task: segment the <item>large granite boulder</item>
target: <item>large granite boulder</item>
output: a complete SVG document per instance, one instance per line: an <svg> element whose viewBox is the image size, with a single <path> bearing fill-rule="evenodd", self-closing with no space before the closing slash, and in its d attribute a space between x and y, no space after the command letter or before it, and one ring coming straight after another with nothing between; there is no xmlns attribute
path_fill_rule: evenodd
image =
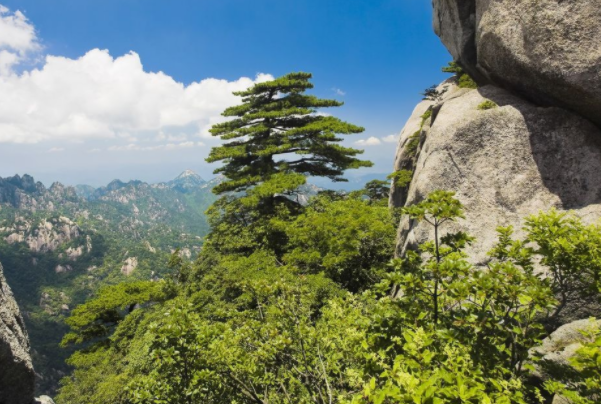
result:
<svg viewBox="0 0 601 404"><path fill-rule="evenodd" d="M413 177L407 189L392 188L390 205L397 207L417 203L432 191L439 189L455 191L459 200L465 205L466 218L450 225L449 230L464 230L477 238L469 253L475 265L487 262L487 253L497 240L496 227L513 225L518 237L523 235L521 229L524 218L553 207L559 210L572 210L589 223L601 219L601 130L589 121L564 109L539 107L491 84L475 90L460 89L451 84L440 103L428 101L419 105L403 131L398 145L395 169L408 168L413 169ZM397 255L432 237L430 226L412 221L404 217L399 225ZM406 149L417 132L419 136L418 148L408 157ZM426 119L420 118L428 107L432 109L431 116ZM492 108L482 109L484 105Z"/></svg>
<svg viewBox="0 0 601 404"><path fill-rule="evenodd" d="M0 264L0 404L32 404L34 397L34 390L35 376L29 351L29 341L21 314L3 274L2 266Z"/></svg>
<svg viewBox="0 0 601 404"><path fill-rule="evenodd" d="M540 105L559 106L569 109L601 125L601 5L598 0L560 1L556 0L434 0L434 29L452 55L476 81L482 84L493 83L518 93Z"/></svg>

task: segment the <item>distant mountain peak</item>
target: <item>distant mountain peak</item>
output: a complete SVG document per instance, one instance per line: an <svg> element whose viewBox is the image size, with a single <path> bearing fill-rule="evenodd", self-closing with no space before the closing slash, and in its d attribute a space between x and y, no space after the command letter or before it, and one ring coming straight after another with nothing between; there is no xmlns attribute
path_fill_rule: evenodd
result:
<svg viewBox="0 0 601 404"><path fill-rule="evenodd" d="M186 193L193 189L201 186L207 182L203 178L192 170L186 170L173 180L168 182L166 185L180 192Z"/></svg>
<svg viewBox="0 0 601 404"><path fill-rule="evenodd" d="M191 179L191 178L199 180L204 182L204 180L195 171L188 169L184 171L179 175L175 178L175 181L185 179Z"/></svg>

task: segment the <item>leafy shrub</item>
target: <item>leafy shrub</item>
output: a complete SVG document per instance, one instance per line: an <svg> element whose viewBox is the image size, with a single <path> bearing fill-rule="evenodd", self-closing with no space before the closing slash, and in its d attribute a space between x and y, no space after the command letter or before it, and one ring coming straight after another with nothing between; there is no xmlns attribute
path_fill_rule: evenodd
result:
<svg viewBox="0 0 601 404"><path fill-rule="evenodd" d="M478 88L478 87L477 83L466 73L464 73L459 76L458 77L458 86L461 88L474 89Z"/></svg>
<svg viewBox="0 0 601 404"><path fill-rule="evenodd" d="M496 103L490 100L486 100L479 104L477 107L478 110L487 110L497 108L498 106Z"/></svg>
<svg viewBox="0 0 601 404"><path fill-rule="evenodd" d="M389 174L388 178L393 180L395 187L400 188L404 188L408 187L412 179L413 175L413 171L409 170L399 170Z"/></svg>
<svg viewBox="0 0 601 404"><path fill-rule="evenodd" d="M367 289L381 280L386 265L393 253L396 229L387 206L370 206L369 202L356 198L347 198L339 201L317 200L308 206L308 210L290 223L280 222L288 239L288 252L283 256L283 261L297 268L303 273L323 273L346 289L354 292Z"/></svg>
<svg viewBox="0 0 601 404"><path fill-rule="evenodd" d="M545 387L551 392L562 396L568 399L572 404L593 404L598 403L601 399L601 329L595 326L590 329L583 332L584 336L590 341L584 344L576 351L575 355L570 358L569 363L576 372L565 372L561 381L555 380L550 380L545 383Z"/></svg>
<svg viewBox="0 0 601 404"><path fill-rule="evenodd" d="M442 68L442 71L446 73L451 73L455 75L457 83L460 88L466 88L473 89L478 88L478 84L454 61L453 62L449 62L448 66Z"/></svg>

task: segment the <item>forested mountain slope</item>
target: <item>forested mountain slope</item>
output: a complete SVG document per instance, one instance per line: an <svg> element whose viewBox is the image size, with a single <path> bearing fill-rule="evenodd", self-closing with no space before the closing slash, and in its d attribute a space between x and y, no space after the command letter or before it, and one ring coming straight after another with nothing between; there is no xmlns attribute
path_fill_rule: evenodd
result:
<svg viewBox="0 0 601 404"><path fill-rule="evenodd" d="M48 189L28 175L0 179L0 260L3 264L6 277L21 308L30 336L34 366L39 377L39 390L51 394L57 386L58 379L66 374L68 369L64 363L70 352L57 347L66 330L63 321L73 307L83 302L102 286L137 279L158 279L165 275L170 255L178 248L183 258L190 259L198 254L208 227L204 212L216 198L210 190L221 180L205 181L192 171L186 171L172 181L156 184L133 181L126 183L116 180L105 187L96 189L84 186L74 188L55 183Z"/></svg>

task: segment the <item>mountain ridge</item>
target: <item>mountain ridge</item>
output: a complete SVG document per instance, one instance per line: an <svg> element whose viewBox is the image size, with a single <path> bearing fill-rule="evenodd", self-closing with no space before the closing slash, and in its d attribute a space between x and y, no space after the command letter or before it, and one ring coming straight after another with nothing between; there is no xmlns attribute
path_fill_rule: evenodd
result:
<svg viewBox="0 0 601 404"><path fill-rule="evenodd" d="M211 191L219 179L206 182L198 176L184 171L180 177L165 183L150 184L137 180L126 182L115 180L101 188L79 185L74 187L55 182L48 188L28 174L0 178L0 260L4 266L4 273L19 305L29 332L34 367L38 376L38 393L54 395L59 381L70 369L63 363L69 352L57 347L66 329L63 321L72 308L86 300L100 287L128 280L147 280L169 276L168 261L172 253L178 250L184 259L193 259L202 247L202 239L209 228L204 212L218 198Z"/></svg>

